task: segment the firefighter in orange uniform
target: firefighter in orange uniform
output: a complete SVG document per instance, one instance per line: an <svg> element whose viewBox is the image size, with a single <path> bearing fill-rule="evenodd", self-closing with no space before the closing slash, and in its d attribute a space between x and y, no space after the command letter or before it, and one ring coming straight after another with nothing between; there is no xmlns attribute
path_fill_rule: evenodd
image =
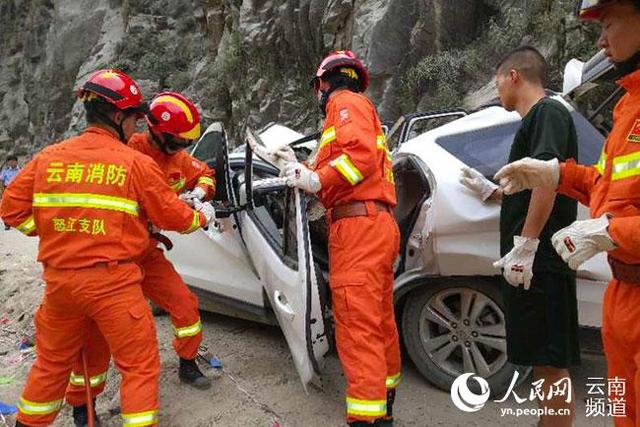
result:
<svg viewBox="0 0 640 427"><path fill-rule="evenodd" d="M128 143L130 147L147 155L156 161L172 189L189 205L193 205L194 200L203 201L212 199L215 193L214 171L203 162L196 159L186 152L185 148L200 137L200 123L198 110L192 102L182 95L174 92L164 92L155 96L151 102L146 116L148 132L134 134ZM201 373L195 362L199 345L202 340L202 328L198 310L198 299L187 287L163 253L157 246L157 242L153 238L149 249L139 261L145 272L143 283L143 292L152 301L170 314L175 336L173 345L180 358L179 376L182 381L200 389L209 389L211 381Z"/></svg>
<svg viewBox="0 0 640 427"><path fill-rule="evenodd" d="M607 361L609 379L618 379L626 383L624 392L618 387L609 387L612 409L618 413L614 419L616 426L640 426L638 407L640 399L640 276L640 135L640 34L640 0L582 0L580 4L580 18L586 20L598 20L602 26L602 33L598 43L616 67L618 75L622 76L618 82L627 92L618 103L613 114L614 126L606 142L599 162L593 166L583 166L571 161L561 164L556 159L545 162L526 158L506 166L496 174L505 192L511 193L539 186L557 186L559 192L574 198L590 207L591 216L596 219L578 221L554 234L552 241L556 249L571 268L578 269L581 264L598 253L607 251L613 276L604 296L602 334Z"/></svg>
<svg viewBox="0 0 640 427"><path fill-rule="evenodd" d="M367 90L368 74L360 60L351 51L338 51L330 54L323 60L312 83L326 118L317 156L309 168L297 162L288 162L283 169L288 185L317 194L326 208L329 225L329 257L330 281L338 354L347 379L346 402L347 423L352 426L376 425L393 426L392 411L396 388L400 380L401 362L397 329L394 318L393 295L394 264L399 248L399 231L392 213L396 200L391 158L375 107L361 92Z"/></svg>
<svg viewBox="0 0 640 427"><path fill-rule="evenodd" d="M124 143L133 132L143 107L138 83L117 70L101 70L91 76L78 93L84 104L89 125L81 135L46 148L25 167L4 193L0 210L3 221L28 235L39 235L38 260L44 265L45 295L35 316L37 357L19 401L17 426L46 426L52 423L61 407L73 364L79 357L94 323L107 342L122 377L121 392L122 421L124 426L151 426L157 424L159 362L153 317L141 290L142 271L135 261L149 245L148 220L167 229L188 233L208 224L213 217L213 209L206 205L200 205L201 212L191 209L180 200L166 183L158 166L149 158L127 147Z"/></svg>
<svg viewBox="0 0 640 427"><path fill-rule="evenodd" d="M193 205L193 198L202 201L211 199L215 191L214 172L204 163L190 156L184 149L193 141L200 137L200 127L199 114L194 104L180 93L164 92L155 96L149 106L146 116L149 130L144 133L136 133L129 139L128 146L150 157L157 163L170 187L187 203ZM182 381L199 389L209 389L211 380L203 375L196 364L197 351L202 339L202 328L198 310L198 299L187 287L159 247L157 238L167 239L157 233L153 233L147 250L136 261L143 271L142 291L147 298L170 314L174 330L174 348L180 358L178 375ZM88 348L90 382L94 398L104 390L110 358L108 346L100 334L92 334ZM77 425L83 426L86 418L86 399L81 361L74 366L66 398L74 407L74 417Z"/></svg>

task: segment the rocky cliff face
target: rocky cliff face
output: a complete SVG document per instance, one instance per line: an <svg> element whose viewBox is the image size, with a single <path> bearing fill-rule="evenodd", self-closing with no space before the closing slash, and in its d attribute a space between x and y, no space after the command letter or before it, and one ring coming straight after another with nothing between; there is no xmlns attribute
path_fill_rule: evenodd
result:
<svg viewBox="0 0 640 427"><path fill-rule="evenodd" d="M245 126L259 127L275 120L302 130L312 130L318 123L317 107L307 84L323 54L332 49L350 48L358 53L368 65L372 78L369 94L376 103L384 120L395 120L402 112L463 104L476 104L491 96L491 91L477 91L490 80L494 61L507 50L527 41L543 49L557 71L571 55L593 53L593 36L576 23L571 14L573 0L288 0L3 0L0 5L0 153L11 151L29 153L82 127L82 109L74 100L73 91L94 69L117 66L140 80L146 97L166 88L184 92L200 105L205 122L220 118L237 136Z"/></svg>

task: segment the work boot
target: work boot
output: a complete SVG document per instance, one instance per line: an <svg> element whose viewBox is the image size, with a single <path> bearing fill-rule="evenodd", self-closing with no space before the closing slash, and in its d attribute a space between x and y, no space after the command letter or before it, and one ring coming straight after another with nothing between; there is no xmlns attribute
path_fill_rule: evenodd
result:
<svg viewBox="0 0 640 427"><path fill-rule="evenodd" d="M386 427L393 426L393 408L395 400L396 394L396 389L387 389L387 399L386 397L387 405L387 410L386 415L384 418L377 420L381 423L378 425Z"/></svg>
<svg viewBox="0 0 640 427"><path fill-rule="evenodd" d="M81 406L73 406L73 411L74 427L88 427L88 408L86 404ZM94 416L94 423L95 427L100 427L101 425L96 413L95 406L95 399L93 400Z"/></svg>
<svg viewBox="0 0 640 427"><path fill-rule="evenodd" d="M180 358L179 371L179 377L181 381L194 387L201 390L208 390L211 386L211 380L204 375L199 369L195 360L195 359L190 360L188 359Z"/></svg>

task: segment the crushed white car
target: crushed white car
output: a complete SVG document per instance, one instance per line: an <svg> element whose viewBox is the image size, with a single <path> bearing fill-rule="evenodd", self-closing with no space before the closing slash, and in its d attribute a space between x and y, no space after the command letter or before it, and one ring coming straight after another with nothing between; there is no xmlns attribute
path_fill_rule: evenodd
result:
<svg viewBox="0 0 640 427"><path fill-rule="evenodd" d="M505 162L521 118L494 104L470 113L460 109L403 116L389 132L388 140L393 152L398 204L394 211L403 238L395 269L396 278L394 288L397 321L409 356L427 379L444 390L463 372L475 372L486 379L495 394L504 391L515 371L529 369L507 363L503 304L499 290L499 272L491 266L499 257L499 204L483 203L457 181L462 166L472 166L490 178ZM279 169L265 158L264 152L287 143L304 159L317 142L277 123L248 136L254 141L229 155L227 138L221 123L211 124L193 150L193 155L215 167L218 189L214 205L225 232L199 231L188 236L170 233L175 248L167 254L183 278L199 296L202 309L281 326L304 386L322 371L323 359L332 344L332 321L327 277L328 265L325 218L307 211L314 200L295 189L286 189L277 177ZM597 86L595 79L584 78L591 67L572 63L567 93L552 95L566 104L574 118L579 137L580 163L595 164L604 142L604 134L571 105L573 97L586 92L586 85ZM577 274L580 324L599 328L602 296L610 274L603 255L590 260ZM579 216L587 217L583 208Z"/></svg>

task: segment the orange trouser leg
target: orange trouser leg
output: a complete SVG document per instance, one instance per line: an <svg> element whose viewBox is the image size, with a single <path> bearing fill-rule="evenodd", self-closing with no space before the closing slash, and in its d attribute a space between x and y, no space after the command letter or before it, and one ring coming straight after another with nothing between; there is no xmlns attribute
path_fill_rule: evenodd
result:
<svg viewBox="0 0 640 427"><path fill-rule="evenodd" d="M180 357L187 359L193 359L197 356L197 352L202 340L202 328L198 308L198 299L188 288L166 257L161 249L155 248L142 259L140 263L144 273L142 288L145 295L154 303L169 313L174 330L174 338L173 345L176 352Z"/></svg>
<svg viewBox="0 0 640 427"><path fill-rule="evenodd" d="M58 270L46 267L44 276L47 286L44 301L36 317L38 356L21 397L19 420L25 424L33 426L48 425L56 415L52 411L64 395L73 363L77 361L88 334L92 319L105 338L114 357L115 363L122 375L121 398L123 425L149 426L157 424L159 361L153 318L140 289L141 271L134 263L103 268L95 268L76 270Z"/></svg>
<svg viewBox="0 0 640 427"><path fill-rule="evenodd" d="M160 249L153 247L139 262L144 274L142 282L142 290L145 296L170 314L174 330L175 337L173 343L176 353L181 357L187 359L195 358L202 339L202 329L198 309L198 299L187 287ZM109 366L110 355L107 343L98 331L94 329L90 332L86 349L89 362L89 373L93 398L104 390L107 370ZM86 403L82 363L79 358L74 365L66 395L67 401L74 406L79 406Z"/></svg>
<svg viewBox="0 0 640 427"><path fill-rule="evenodd" d="M86 332L90 320L82 313L75 310L66 310L58 304L49 301L45 298L34 318L36 337L36 359L31 369L18 404L19 411L18 420L24 424L31 426L46 426L52 424L59 410L63 404L64 392L72 365L77 358L86 339ZM48 294L52 284L47 284Z"/></svg>
<svg viewBox="0 0 640 427"><path fill-rule="evenodd" d="M618 378L625 381L624 395L616 395L616 388L611 386L609 398L613 405L612 410L624 410L627 416L615 417L614 422L617 427L640 427L640 419L638 415L638 410L640 395L640 325L638 321L640 317L640 286L621 282L614 279L609 284L605 294L603 309L603 322L602 333L605 353L608 366L608 377L610 385L612 379ZM619 402L622 397L624 403Z"/></svg>
<svg viewBox="0 0 640 427"><path fill-rule="evenodd" d="M389 213L377 213L367 217L345 218L331 224L329 237L330 277L338 354L347 380L347 421L369 421L385 417L387 413L386 401L388 379L398 381L400 371L400 357L397 331L393 316L392 286L393 280L393 263L397 255L399 240L399 233L394 220Z"/></svg>
<svg viewBox="0 0 640 427"><path fill-rule="evenodd" d="M111 355L108 344L94 322L90 322L88 332L87 342L84 349L87 355L88 367L92 396L93 398L102 393L106 385L107 375ZM75 362L70 376L65 398L67 402L73 406L80 406L86 404L86 395L82 361L79 357Z"/></svg>

